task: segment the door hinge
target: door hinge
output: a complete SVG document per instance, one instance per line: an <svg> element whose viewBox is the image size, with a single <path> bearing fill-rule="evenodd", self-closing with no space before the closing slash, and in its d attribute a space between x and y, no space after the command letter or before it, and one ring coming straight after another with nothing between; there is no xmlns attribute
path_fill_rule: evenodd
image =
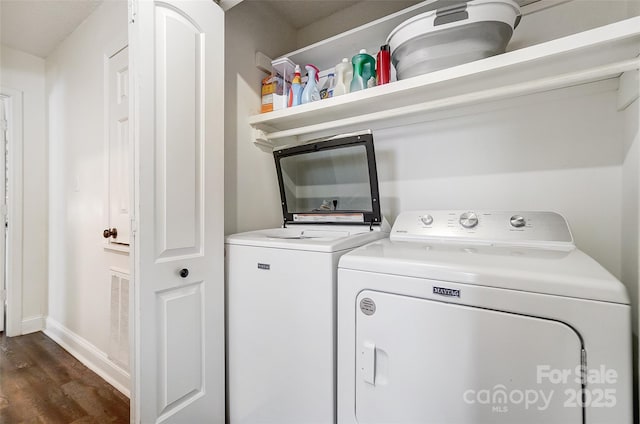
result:
<svg viewBox="0 0 640 424"><path fill-rule="evenodd" d="M137 1L135 0L130 0L128 4L129 14L129 23L134 23L137 16Z"/></svg>
<svg viewBox="0 0 640 424"><path fill-rule="evenodd" d="M130 231L131 237L135 237L137 230L137 223L135 219L131 217L130 222Z"/></svg>
<svg viewBox="0 0 640 424"><path fill-rule="evenodd" d="M2 289L0 289L0 302L5 303L7 295L6 294L6 290Z"/></svg>

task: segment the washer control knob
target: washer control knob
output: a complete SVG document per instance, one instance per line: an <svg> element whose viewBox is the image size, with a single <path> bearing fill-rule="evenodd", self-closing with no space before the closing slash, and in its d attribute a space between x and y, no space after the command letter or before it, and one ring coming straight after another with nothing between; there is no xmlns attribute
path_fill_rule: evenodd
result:
<svg viewBox="0 0 640 424"><path fill-rule="evenodd" d="M526 222L525 218L519 215L515 215L510 218L510 223L512 227L516 228L520 228L525 226Z"/></svg>
<svg viewBox="0 0 640 424"><path fill-rule="evenodd" d="M432 224L433 222L433 217L429 214L425 214L427 215L423 215L420 219L423 224L428 226Z"/></svg>
<svg viewBox="0 0 640 424"><path fill-rule="evenodd" d="M466 212L462 214L461 214L459 219L460 225L461 223L462 227L470 229L470 228L474 228L478 223L478 219L477 215L473 212Z"/></svg>

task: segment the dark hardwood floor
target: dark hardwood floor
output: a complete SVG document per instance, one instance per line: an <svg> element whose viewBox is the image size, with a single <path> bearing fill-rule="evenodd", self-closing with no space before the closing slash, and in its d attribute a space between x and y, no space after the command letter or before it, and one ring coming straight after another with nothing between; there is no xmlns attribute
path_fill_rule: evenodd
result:
<svg viewBox="0 0 640 424"><path fill-rule="evenodd" d="M129 399L82 364L41 332L18 337L7 338L0 332L0 424L54 424L129 423Z"/></svg>

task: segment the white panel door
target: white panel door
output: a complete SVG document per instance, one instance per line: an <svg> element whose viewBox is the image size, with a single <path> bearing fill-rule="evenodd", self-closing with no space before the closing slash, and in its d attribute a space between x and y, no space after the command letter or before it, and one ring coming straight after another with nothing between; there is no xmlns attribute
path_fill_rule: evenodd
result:
<svg viewBox="0 0 640 424"><path fill-rule="evenodd" d="M135 211L137 229L134 233L135 329L135 421L145 423L223 423L225 414L224 334L223 155L223 123L224 13L212 0L164 1L146 0L132 3L133 21L130 25L130 46L133 101L134 140L136 169L134 173Z"/></svg>
<svg viewBox="0 0 640 424"><path fill-rule="evenodd" d="M398 295L365 290L358 295L356 305L356 328L355 413L360 424L419 423L460 424L582 424L583 420L581 372L582 344L579 335L570 327L560 322L496 311Z"/></svg>
<svg viewBox="0 0 640 424"><path fill-rule="evenodd" d="M130 218L129 214L130 196L129 189L130 177L129 108L129 67L128 48L126 47L109 58L108 83L109 109L109 147L108 151L109 161L109 190L108 213L108 229L116 229L109 238L109 242L128 245L130 236Z"/></svg>

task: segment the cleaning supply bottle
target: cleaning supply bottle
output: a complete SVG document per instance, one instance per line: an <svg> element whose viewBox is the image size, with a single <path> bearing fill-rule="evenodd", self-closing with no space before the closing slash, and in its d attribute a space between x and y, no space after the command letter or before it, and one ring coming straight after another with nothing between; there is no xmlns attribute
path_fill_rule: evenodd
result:
<svg viewBox="0 0 640 424"><path fill-rule="evenodd" d="M377 56L377 71L376 75L377 79L377 85L381 85L386 84L390 82L391 68L390 47L389 44L381 46Z"/></svg>
<svg viewBox="0 0 640 424"><path fill-rule="evenodd" d="M336 80L335 86L333 92L333 96L337 96L349 93L350 91L350 87L353 75L353 67L348 58L343 58L341 63L337 64L335 68Z"/></svg>
<svg viewBox="0 0 640 424"><path fill-rule="evenodd" d="M320 90L320 98L323 99L333 97L333 93L335 85L335 77L334 73L329 73L321 89Z"/></svg>
<svg viewBox="0 0 640 424"><path fill-rule="evenodd" d="M320 70L313 65L309 64L304 66L307 71L309 79L307 80L307 84L302 91L302 98L300 101L302 104L314 102L320 99L320 91L318 88L318 81L321 79L317 76Z"/></svg>
<svg viewBox="0 0 640 424"><path fill-rule="evenodd" d="M362 90L368 88L369 80L375 76L375 59L363 49L356 55L352 58L353 70L353 79L351 83L350 90L352 92Z"/></svg>
<svg viewBox="0 0 640 424"><path fill-rule="evenodd" d="M300 75L301 70L299 65L295 65L294 77L291 83L291 87L289 93L288 107L291 107L299 105L301 101L302 88L301 77L301 73Z"/></svg>

